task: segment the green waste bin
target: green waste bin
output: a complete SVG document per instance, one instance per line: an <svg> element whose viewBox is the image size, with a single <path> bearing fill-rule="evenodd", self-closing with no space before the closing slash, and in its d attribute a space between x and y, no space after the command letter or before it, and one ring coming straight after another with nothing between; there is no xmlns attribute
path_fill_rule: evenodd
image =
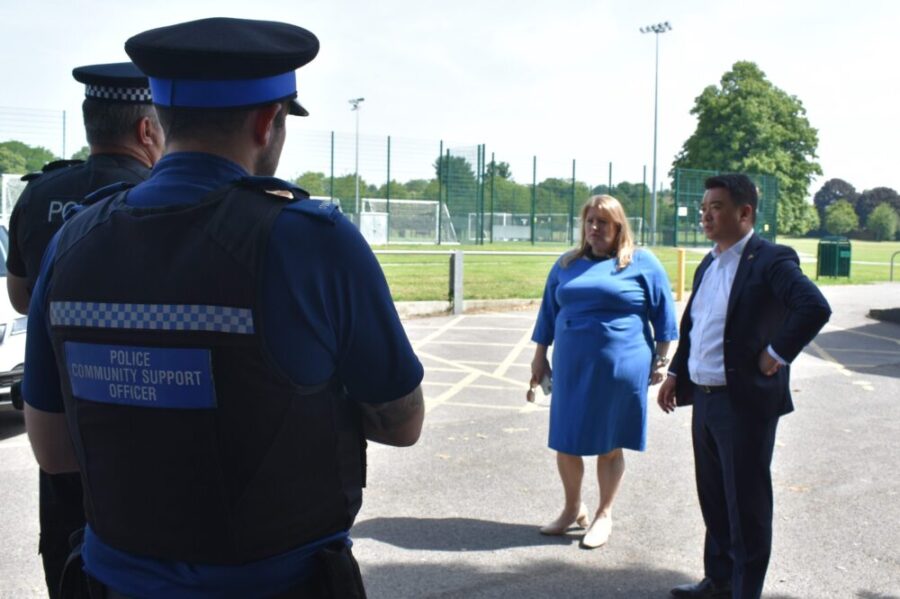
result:
<svg viewBox="0 0 900 599"><path fill-rule="evenodd" d="M849 239L842 236L826 236L821 239L818 245L817 266L817 271L816 276L846 277L850 277L851 245Z"/></svg>

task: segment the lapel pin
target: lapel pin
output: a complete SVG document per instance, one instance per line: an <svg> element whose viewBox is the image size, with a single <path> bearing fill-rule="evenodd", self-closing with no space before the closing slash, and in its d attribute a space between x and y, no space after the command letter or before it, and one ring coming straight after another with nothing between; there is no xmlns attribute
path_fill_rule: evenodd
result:
<svg viewBox="0 0 900 599"><path fill-rule="evenodd" d="M752 260L754 257L754 253L753 255L752 253L747 256L747 260Z"/></svg>

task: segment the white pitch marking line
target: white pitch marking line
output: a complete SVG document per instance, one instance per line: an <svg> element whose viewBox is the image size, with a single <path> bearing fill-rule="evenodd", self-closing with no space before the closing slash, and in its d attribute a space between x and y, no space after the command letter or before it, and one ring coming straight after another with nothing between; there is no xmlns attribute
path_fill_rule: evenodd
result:
<svg viewBox="0 0 900 599"><path fill-rule="evenodd" d="M412 344L415 350L431 342L445 332L452 329L456 324L463 320L464 316L460 315L448 322L423 338Z"/></svg>

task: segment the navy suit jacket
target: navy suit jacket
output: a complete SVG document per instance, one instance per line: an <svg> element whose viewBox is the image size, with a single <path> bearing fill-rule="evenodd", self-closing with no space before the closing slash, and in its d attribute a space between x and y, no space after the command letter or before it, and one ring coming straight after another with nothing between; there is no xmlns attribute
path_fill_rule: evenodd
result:
<svg viewBox="0 0 900 599"><path fill-rule="evenodd" d="M830 307L816 285L800 271L798 256L792 248L771 243L754 234L745 245L730 293L725 322L724 359L729 397L741 411L764 418L786 414L793 410L789 384L789 367L782 367L773 377L766 376L758 369L759 354L770 345L779 356L790 364L830 318ZM678 406L692 403L693 385L688 374L688 357L690 352L691 310L693 300L704 274L712 261L711 252L702 261L695 274L692 294L681 321L679 344L670 369L676 376L676 399Z"/></svg>

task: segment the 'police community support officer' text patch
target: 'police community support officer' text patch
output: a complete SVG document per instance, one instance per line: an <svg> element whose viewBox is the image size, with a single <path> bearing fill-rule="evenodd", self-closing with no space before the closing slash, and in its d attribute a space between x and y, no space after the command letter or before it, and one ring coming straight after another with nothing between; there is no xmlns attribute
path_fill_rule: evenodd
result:
<svg viewBox="0 0 900 599"><path fill-rule="evenodd" d="M215 389L212 380L210 350L202 348L175 348L141 347L73 342L65 342L66 364L74 396L87 400L133 406L184 409L210 409L216 407ZM137 304L86 302L52 302L50 308L51 324L55 326L178 331L202 331L237 334L253 334L254 329L251 309L203 305Z"/></svg>

